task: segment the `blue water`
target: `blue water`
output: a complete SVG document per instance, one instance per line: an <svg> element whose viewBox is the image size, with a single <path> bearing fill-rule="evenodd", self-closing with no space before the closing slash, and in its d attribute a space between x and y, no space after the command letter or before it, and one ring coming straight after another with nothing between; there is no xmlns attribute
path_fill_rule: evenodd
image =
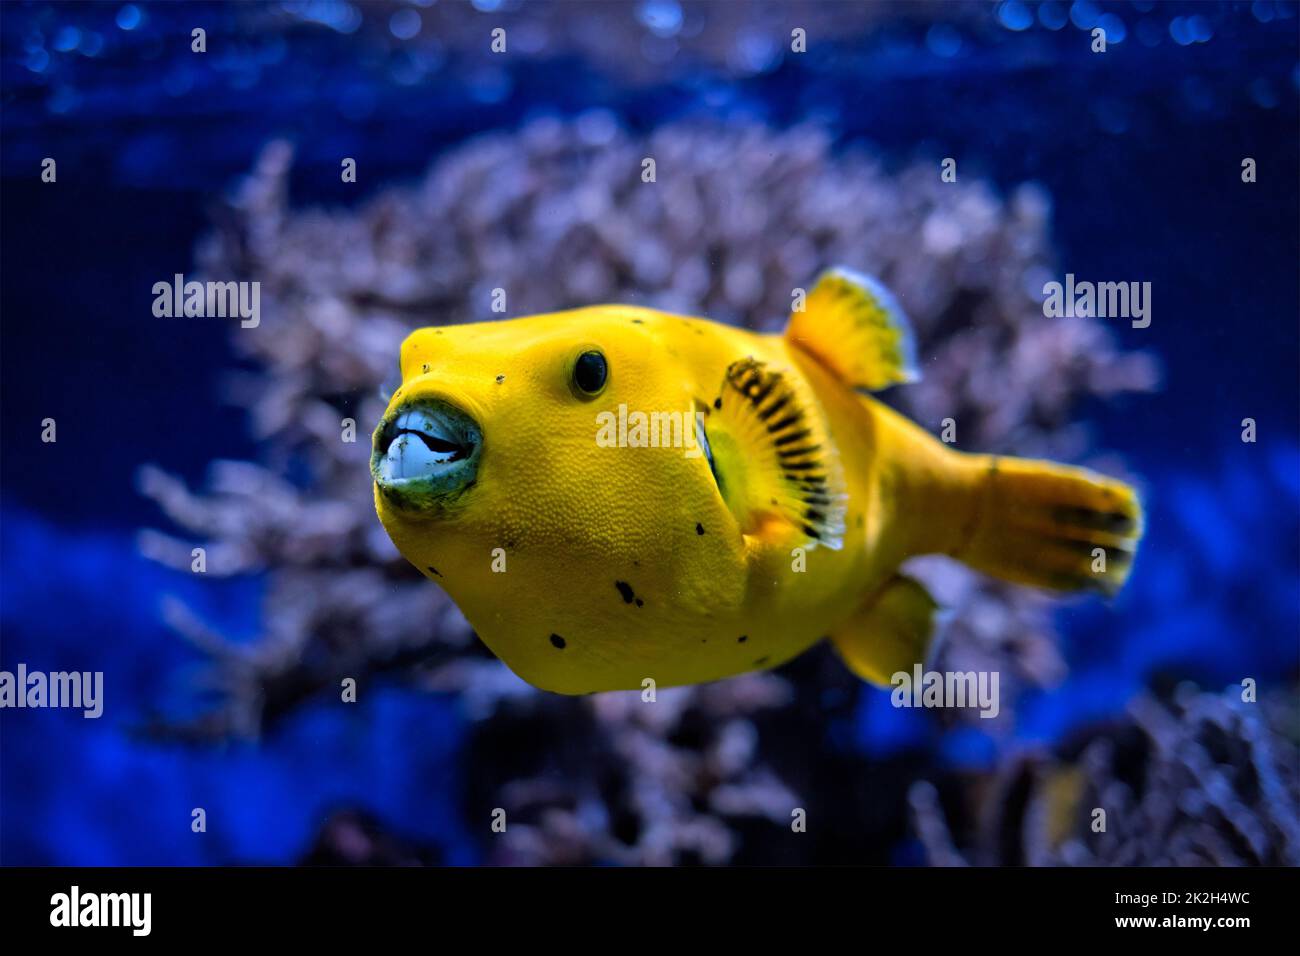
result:
<svg viewBox="0 0 1300 956"><path fill-rule="evenodd" d="M1150 529L1131 585L1114 605L1072 605L1061 613L1071 674L1065 685L1023 701L1016 740L999 742L975 729L941 735L923 713L892 709L883 694L864 693L851 740L872 757L922 750L949 766L989 766L1003 749L1058 738L1073 726L1116 713L1155 677L1186 677L1215 688L1251 676L1269 687L1296 680L1300 608L1300 352L1297 23L1294 4L1007 4L977 7L974 19L934 28L903 15L862 44L827 44L816 58L789 57L741 80L701 66L674 68L662 84L632 85L578 58L481 64L451 50L424 81L402 84L403 54L367 35L311 26L250 37L233 5L6 4L1 32L3 225L0 229L4 457L0 462L0 664L101 671L121 704L99 722L61 711L5 711L0 738L0 857L5 863L288 862L300 856L333 806L364 805L404 836L437 844L449 862L474 862L480 852L460 820L458 766L464 723L454 699L376 686L348 716L309 704L259 743L212 750L157 744L130 732L157 710L185 706L184 679L198 658L160 623L161 596L176 593L227 634L256 633L260 581L198 586L135 555L134 529L161 520L132 487L137 465L151 460L196 481L211 458L255 456L242 413L218 402L220 376L237 362L219 325L183 322L164 341L138 323L157 277L187 270L211 200L248 168L268 138L287 135L295 141L294 202L348 205L393 182L416 179L441 151L487 129L513 128L532 117L604 107L636 130L688 115L757 117L779 127L819 117L847 144L869 142L892 164L959 155L962 175L984 176L1004 188L1032 178L1051 192L1061 271L1153 282L1155 319L1145 331L1115 325L1124 344L1157 352L1165 372L1161 391L1084 408L1098 445L1119 452L1144 479ZM1079 26L1103 16L1117 44L1096 56ZM338 184L338 156L360 156L365 173L357 189ZM210 55L191 56L184 39L195 22L208 23ZM49 414L60 421L60 442L41 445L38 422ZM58 187L38 182L43 156L58 157ZM1240 183L1242 156L1258 160L1259 182ZM1241 418L1258 420L1258 444L1239 441ZM209 834L190 834L190 812L205 807Z"/></svg>

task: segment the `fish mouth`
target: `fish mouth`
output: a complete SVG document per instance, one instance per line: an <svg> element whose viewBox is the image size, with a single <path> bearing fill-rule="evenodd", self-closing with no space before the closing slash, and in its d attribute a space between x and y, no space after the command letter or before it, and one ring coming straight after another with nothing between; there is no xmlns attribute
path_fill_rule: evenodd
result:
<svg viewBox="0 0 1300 956"><path fill-rule="evenodd" d="M412 508L434 504L439 499L464 491L475 482L483 432L473 418L446 401L429 399L405 403L386 415L374 432L371 465L373 479L386 498Z"/></svg>

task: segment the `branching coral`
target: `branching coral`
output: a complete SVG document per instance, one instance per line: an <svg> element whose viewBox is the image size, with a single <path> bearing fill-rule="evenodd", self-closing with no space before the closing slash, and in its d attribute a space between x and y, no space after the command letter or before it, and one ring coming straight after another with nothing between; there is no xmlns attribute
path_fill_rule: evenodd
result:
<svg viewBox="0 0 1300 956"><path fill-rule="evenodd" d="M749 675L713 685L662 692L653 707L631 694L568 699L535 692L514 678L475 641L457 610L395 554L373 514L365 432L382 413L375 387L390 374L402 335L418 325L491 319L492 289L504 289L512 316L620 299L776 330L790 309L792 292L835 263L877 274L896 291L919 332L926 381L896 394L898 405L929 428L953 418L961 447L1080 460L1087 441L1070 417L1080 398L1148 388L1156 374L1146 356L1118 352L1105 325L1093 319L1044 320L1039 292L1053 271L1047 234L1051 204L1038 188L1023 185L1004 199L980 181L941 182L937 165L919 164L891 174L869 153L835 148L828 133L810 125L778 133L758 124L667 125L639 138L606 115L595 111L570 120L540 119L513 133L478 138L440 158L420 183L383 192L352 211L289 208L290 149L273 143L224 209L198 255L207 276L261 282L263 323L231 334L256 371L234 382L264 453L260 464L220 462L200 495L153 467L141 472L141 488L208 553L209 574L266 573L265 631L253 645L232 645L177 607L171 621L210 655L226 704L199 722L163 731L190 736L249 734L341 677L390 672L416 673L428 688L462 694L475 727L469 760L480 761L474 803L506 808L519 823L491 847L497 861L662 863L743 859L746 820L789 829L792 808L805 804L774 768L784 753L821 745L774 731L763 713L834 692L850 699L855 690L822 650L776 674ZM1062 673L1045 598L987 582L945 562L929 561L918 570L956 613L942 653L950 668L1001 671L1006 721L1019 686L1049 684ZM192 543L152 530L139 538L145 554L188 570ZM494 765L512 732L526 733L537 749L525 758ZM644 157L656 159L656 183L640 180ZM343 441L348 418L357 423L359 441Z"/></svg>
<svg viewBox="0 0 1300 956"><path fill-rule="evenodd" d="M1235 865L1300 866L1300 765L1294 696L1243 703L1240 688L1217 695L1182 687L1168 706L1147 695L1136 699L1126 722L1096 731L1050 755L1031 756L1007 768L984 788L983 797L956 815L984 822L968 840L970 860L981 864L1230 866ZM936 864L961 865L968 857L960 853L933 785L917 782L911 793L912 809L930 860Z"/></svg>

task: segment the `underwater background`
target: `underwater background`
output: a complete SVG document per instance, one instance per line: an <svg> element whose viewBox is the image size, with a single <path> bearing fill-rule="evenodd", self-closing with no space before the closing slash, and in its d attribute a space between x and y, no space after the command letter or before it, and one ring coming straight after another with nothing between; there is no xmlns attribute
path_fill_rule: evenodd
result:
<svg viewBox="0 0 1300 956"><path fill-rule="evenodd" d="M1295 3L1044 3L324 2L13 4L0 7L0 398L0 669L104 671L104 717L50 709L0 712L0 862L7 864L377 863L382 864L1300 864L1300 24ZM875 273L899 294L917 328L925 382L884 396L935 433L952 416L961 448L1073 460L1135 481L1147 503L1147 536L1128 586L1115 602L1048 598L932 559L916 571L954 613L938 667L1001 673L1000 716L897 709L820 647L774 672L662 692L653 708L631 693L566 699L531 689L491 657L450 602L397 555L372 512L367 441L402 336L417 325L489 319L492 288L509 289L510 316L620 299L774 330L784 322L793 289L833 264ZM263 321L154 317L152 285L173 277L259 280ZM1151 282L1151 322L1043 317L1042 286L1069 273L1081 280ZM656 157L659 183L640 182L642 157ZM339 702L342 678L358 680L358 703ZM807 809L807 833L791 832L790 807ZM358 443L339 441L342 418L357 420ZM194 546L207 548L207 573L190 572ZM1109 808L1105 834L1089 827L1096 806ZM57 420L57 443L41 442L44 418ZM41 182L44 158L57 160L57 182ZM356 183L341 181L343 158L356 159ZM508 831L492 832L493 809L507 810ZM206 810L207 832L191 831L193 808Z"/></svg>

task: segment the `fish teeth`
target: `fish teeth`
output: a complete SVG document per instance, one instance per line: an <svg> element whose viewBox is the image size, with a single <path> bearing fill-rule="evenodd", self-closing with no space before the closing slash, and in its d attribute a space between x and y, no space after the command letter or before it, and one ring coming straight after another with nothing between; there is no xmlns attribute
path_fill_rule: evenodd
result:
<svg viewBox="0 0 1300 956"><path fill-rule="evenodd" d="M400 434L393 441L379 466L379 476L386 480L422 477L434 474L452 457L453 452L436 452L429 449L418 437L408 434Z"/></svg>
<svg viewBox="0 0 1300 956"><path fill-rule="evenodd" d="M438 478L449 473L474 447L476 437L459 428L436 408L415 407L404 410L384 429L386 433L394 436L375 466L375 478L382 482L398 482L411 479ZM430 444L442 447L429 448Z"/></svg>
<svg viewBox="0 0 1300 956"><path fill-rule="evenodd" d="M417 409L404 412L397 420L394 427L398 430L407 430L420 431L433 437L447 441L454 441L454 438L438 418L422 410Z"/></svg>

